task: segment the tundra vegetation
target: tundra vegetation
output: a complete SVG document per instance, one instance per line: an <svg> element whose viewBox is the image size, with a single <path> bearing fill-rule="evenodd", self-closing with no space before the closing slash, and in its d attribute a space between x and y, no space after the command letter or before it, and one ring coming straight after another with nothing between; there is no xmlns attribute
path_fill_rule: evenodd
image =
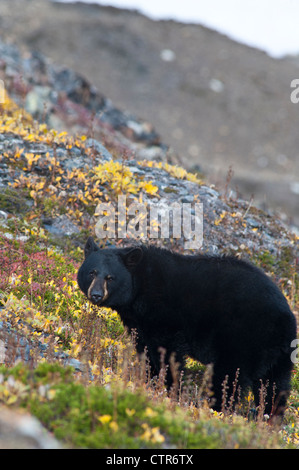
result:
<svg viewBox="0 0 299 470"><path fill-rule="evenodd" d="M3 217L0 226L0 358L0 402L3 406L28 410L67 447L108 448L299 448L299 363L294 366L291 393L283 423L271 427L261 408L255 416L251 393L241 402L237 389L233 396L227 396L225 383L223 387L223 400L221 412L212 411L209 405L211 394L211 368L189 359L186 375L177 377L178 395L166 391L163 371L155 381L148 381L148 366L146 360L136 356L133 337L128 337L116 311L89 305L77 286L76 273L83 257L82 245L93 228L89 222L98 203L115 199L120 193L138 198L145 194L152 198L159 192L155 182L139 179L131 174L124 158L122 163L112 160L93 167L65 170L55 153L60 146L69 151L74 148L89 153L91 149L85 149L86 136L73 136L47 128L45 124L37 123L8 97L1 108L0 131L6 142L14 138L35 144L44 144L54 150L54 154L26 152L22 147L11 153L9 145L0 152L0 163L12 180L0 188L0 209ZM292 250L285 246L278 257L266 250L248 255L255 264L263 268L278 284L298 318L299 305L298 286L298 274ZM80 228L77 232L63 240L44 229L42 219L66 215ZM200 182L195 176L187 173L184 169L156 162L174 177ZM234 200L230 218L226 214L214 220L216 225L225 224L227 218L237 224L239 217ZM38 164L39 172L30 171Z"/></svg>

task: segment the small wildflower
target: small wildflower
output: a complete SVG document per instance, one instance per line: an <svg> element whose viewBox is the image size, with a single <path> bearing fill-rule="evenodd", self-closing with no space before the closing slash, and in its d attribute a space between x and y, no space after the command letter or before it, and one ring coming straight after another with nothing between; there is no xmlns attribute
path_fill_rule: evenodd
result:
<svg viewBox="0 0 299 470"><path fill-rule="evenodd" d="M119 427L117 423L114 421L113 421L109 423L109 426L113 431L114 432L118 431Z"/></svg>
<svg viewBox="0 0 299 470"><path fill-rule="evenodd" d="M149 407L147 407L145 411L145 416L151 418L152 418L157 416L157 412L153 410Z"/></svg>
<svg viewBox="0 0 299 470"><path fill-rule="evenodd" d="M107 414L103 415L99 417L98 418L98 419L103 425L108 423L112 420L112 416Z"/></svg>

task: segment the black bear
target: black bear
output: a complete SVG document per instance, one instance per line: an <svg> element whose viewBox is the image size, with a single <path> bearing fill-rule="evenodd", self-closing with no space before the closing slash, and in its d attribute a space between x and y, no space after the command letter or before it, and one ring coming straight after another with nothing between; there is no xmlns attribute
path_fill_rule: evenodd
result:
<svg viewBox="0 0 299 470"><path fill-rule="evenodd" d="M218 257L202 255L184 255L151 246L100 249L90 236L85 247L85 259L78 272L78 285L92 303L115 309L128 329L137 331L137 351L142 354L146 347L153 376L159 373L162 347L166 352L165 363L169 362L170 355L175 352L175 360L183 367L185 356L189 356L205 364L213 363L213 375L214 409L221 410L224 379L229 376L231 388L238 370L238 384L243 392L251 386L257 406L259 402L261 383L267 386L265 413L283 414L290 387L292 342L296 337L296 320L279 288L261 270L247 262L231 257ZM173 382L170 372L167 377L168 387Z"/></svg>

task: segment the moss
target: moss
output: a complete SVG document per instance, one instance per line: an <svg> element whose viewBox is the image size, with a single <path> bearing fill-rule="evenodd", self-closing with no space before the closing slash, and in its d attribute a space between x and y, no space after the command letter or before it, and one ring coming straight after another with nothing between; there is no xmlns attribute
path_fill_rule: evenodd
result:
<svg viewBox="0 0 299 470"><path fill-rule="evenodd" d="M162 190L166 193L173 193L178 194L178 191L175 189L168 186L169 187L166 187Z"/></svg>
<svg viewBox="0 0 299 470"><path fill-rule="evenodd" d="M24 190L16 190L9 188L5 188L0 191L0 209L14 215L25 215L30 209L31 205L29 197L28 191Z"/></svg>
<svg viewBox="0 0 299 470"><path fill-rule="evenodd" d="M257 254L256 253L253 257L253 261L262 268L266 271L271 271L275 265L277 261L275 257L268 251L264 251L264 252Z"/></svg>
<svg viewBox="0 0 299 470"><path fill-rule="evenodd" d="M293 250L292 247L288 246L289 247L283 247L281 250L280 258L278 262L278 265L282 276L291 279L294 274L296 279L298 282L298 277L295 272L295 270L296 258Z"/></svg>
<svg viewBox="0 0 299 470"><path fill-rule="evenodd" d="M57 201L52 198L48 197L44 197L43 200L43 212L45 217L48 217L55 216L57 211ZM61 213L64 211L62 210L58 211Z"/></svg>

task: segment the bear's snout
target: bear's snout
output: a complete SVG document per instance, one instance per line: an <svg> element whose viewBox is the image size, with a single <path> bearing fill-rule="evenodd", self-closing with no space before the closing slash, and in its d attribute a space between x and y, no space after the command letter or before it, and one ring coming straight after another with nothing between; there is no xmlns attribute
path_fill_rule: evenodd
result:
<svg viewBox="0 0 299 470"><path fill-rule="evenodd" d="M99 305L104 302L107 298L108 297L107 282L106 280L102 280L96 277L92 282L89 287L87 295L88 299L94 304Z"/></svg>
<svg viewBox="0 0 299 470"><path fill-rule="evenodd" d="M92 293L90 300L95 304L97 304L101 303L102 299L103 299L103 295L99 293Z"/></svg>

